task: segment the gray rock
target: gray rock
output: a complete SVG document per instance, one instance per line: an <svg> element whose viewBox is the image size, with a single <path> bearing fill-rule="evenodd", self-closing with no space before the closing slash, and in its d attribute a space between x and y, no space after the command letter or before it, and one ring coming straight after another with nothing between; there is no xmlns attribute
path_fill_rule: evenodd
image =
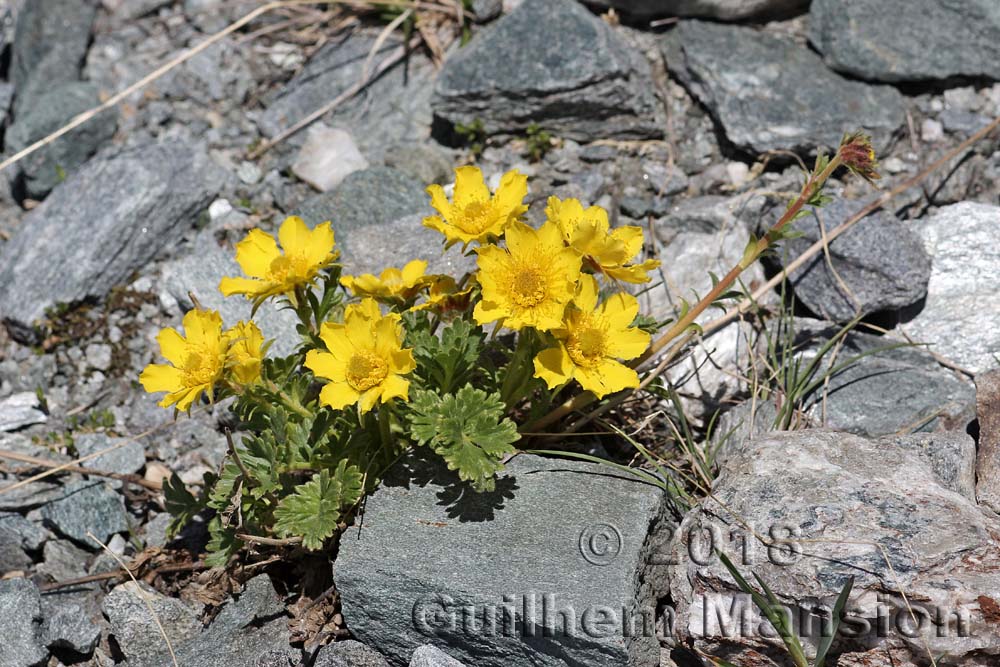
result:
<svg viewBox="0 0 1000 667"><path fill-rule="evenodd" d="M481 23L490 21L500 16L503 11L503 4L502 0L472 0L471 6L471 10L475 20Z"/></svg>
<svg viewBox="0 0 1000 667"><path fill-rule="evenodd" d="M389 667L389 663L378 651L355 640L345 640L336 642L320 649L313 663L313 667Z"/></svg>
<svg viewBox="0 0 1000 667"><path fill-rule="evenodd" d="M41 627L41 642L52 651L70 651L75 654L90 657L101 638L102 627L92 619L85 604L78 600L61 600L49 602L43 597L43 611L51 606L51 612L43 614L45 618Z"/></svg>
<svg viewBox="0 0 1000 667"><path fill-rule="evenodd" d="M371 226L385 225L412 214L430 215L429 197L424 190L424 186L413 178L393 169L385 167L374 167L350 174L338 186L327 192L316 195L302 203L292 214L301 216L311 227L328 220L332 221L337 243L342 249L342 261L352 259L353 253L369 251L367 247L356 247L349 249L352 235ZM386 237L380 237L375 248L384 248ZM393 260L398 262L401 254Z"/></svg>
<svg viewBox="0 0 1000 667"><path fill-rule="evenodd" d="M24 158L17 165L15 181L28 197L38 200L42 199L59 183L79 170L83 165L101 146L112 138L117 128L117 116L115 111L107 110L58 139ZM5 147L8 153L18 152L62 127L76 116L100 104L97 87L90 83L70 82L44 91L29 103L22 104L19 113L5 135Z"/></svg>
<svg viewBox="0 0 1000 667"><path fill-rule="evenodd" d="M112 157L93 159L88 166L59 185L41 206L30 212L9 242L0 250L0 312L12 331L21 335L50 309L58 303L71 303L87 298L103 298L111 288L128 280L132 273L149 262L160 249L178 240L224 184L225 172L211 162L202 148L177 142L136 147Z"/></svg>
<svg viewBox="0 0 1000 667"><path fill-rule="evenodd" d="M210 665L217 667L288 667L299 662L299 653L289 646L289 633L283 604L265 574L248 581L242 593L224 606L208 628L202 630L197 610L178 600L147 590L176 652L178 665ZM132 667L167 667L172 664L163 642L149 639L160 635L133 583L116 587L104 602L104 611L111 623L111 630Z"/></svg>
<svg viewBox="0 0 1000 667"><path fill-rule="evenodd" d="M346 622L360 640L378 649L395 665L406 665L417 646L432 642L464 662L484 667L519 664L658 665L659 646L655 636L655 605L664 573L654 555L661 545L645 540L650 524L670 522L661 490L596 465L520 455L510 461L494 492L474 494L438 461L408 458L391 470L380 489L368 499L363 527L349 528L341 543L335 577Z"/></svg>
<svg viewBox="0 0 1000 667"><path fill-rule="evenodd" d="M976 393L979 434L976 467L976 497L981 504L1000 515L1000 369L976 376Z"/></svg>
<svg viewBox="0 0 1000 667"><path fill-rule="evenodd" d="M422 214L404 216L391 222L375 223L351 231L342 244L342 258L345 274L352 275L371 273L377 275L388 266L398 266L411 259L422 259L428 262L427 273L443 273L457 278L466 272L475 270L475 257L463 255L457 248L447 251L443 250L442 236L435 231L422 226ZM386 244L385 239L393 239L393 244Z"/></svg>
<svg viewBox="0 0 1000 667"><path fill-rule="evenodd" d="M416 649L412 657L409 667L464 667L464 664L450 656L440 649L432 645L422 645Z"/></svg>
<svg viewBox="0 0 1000 667"><path fill-rule="evenodd" d="M434 183L443 185L454 181L453 159L439 145L432 143L401 143L390 146L384 159L386 165L414 178L422 184L427 185Z"/></svg>
<svg viewBox="0 0 1000 667"><path fill-rule="evenodd" d="M38 622L41 616L39 592L33 583L25 579L16 578L7 580L0 580L0 627L4 628L3 649L0 653L0 667L38 667L46 662L48 655L40 644L38 634Z"/></svg>
<svg viewBox="0 0 1000 667"><path fill-rule="evenodd" d="M767 436L739 444L713 487L713 496L687 514L671 543L671 590L676 609L674 635L678 641L738 664L768 664L764 655L781 664L780 640L762 633L768 626L713 553L712 545L728 554L744 575L758 574L788 610L810 656L822 632L817 615L830 608L848 577L855 577L838 665L922 664L929 650L943 664L987 665L996 660L998 640L991 609L1000 594L996 517L985 514L966 493L975 443L966 434L899 436L871 440L844 433L809 430ZM919 626L912 627L901 590L919 615ZM756 540L744 526L767 538L792 542L767 546ZM884 656L868 663L862 660L869 649ZM885 654L899 654L891 664Z"/></svg>
<svg viewBox="0 0 1000 667"><path fill-rule="evenodd" d="M114 11L115 18L120 18L125 21L134 20L153 13L162 7L172 4L171 0L124 0Z"/></svg>
<svg viewBox="0 0 1000 667"><path fill-rule="evenodd" d="M241 296L224 297L217 288L223 276L242 276L242 271L235 259L235 249L221 248L211 240L196 244L194 251L190 254L165 264L162 269L164 286L168 294L176 300L185 311L195 307L189 295L194 295L202 306L220 313L225 326L230 327L241 321L249 321L252 308L251 303ZM270 350L276 357L292 354L301 342L295 328L298 320L291 311L283 310L271 301L261 306L253 318L266 339L274 341Z"/></svg>
<svg viewBox="0 0 1000 667"><path fill-rule="evenodd" d="M1000 348L1000 302L993 297L993 282L990 277L1000 273L1000 247L996 242L997 229L1000 224L1000 207L984 204L965 202L942 208L916 225L932 264L926 299L913 318L901 326L914 341L931 344L929 348L975 374L998 366L997 353Z"/></svg>
<svg viewBox="0 0 1000 667"><path fill-rule="evenodd" d="M931 269L931 261L916 230L921 225L906 224L890 213L881 211L869 216L829 243L829 259L826 253L819 253L799 269L792 273L790 281L797 300L818 316L839 323L846 323L859 314L866 316L880 311L895 310L917 303L926 295ZM802 235L785 241L776 249L775 260L781 266L795 259L824 235L862 208L864 202L852 201L835 196L831 203L794 222L794 229ZM776 211L764 221L763 227L777 221L783 208L779 205Z"/></svg>
<svg viewBox="0 0 1000 667"><path fill-rule="evenodd" d="M122 474L130 474L139 472L146 464L145 451L142 442L133 439L113 438L101 433L77 435L74 439L74 443L79 456L87 456L114 446L121 445L116 449L81 463L82 466L106 472L112 472ZM115 488L119 488L122 483L116 480L108 480L109 484Z"/></svg>
<svg viewBox="0 0 1000 667"><path fill-rule="evenodd" d="M164 596L144 584L126 582L111 590L102 602L102 609L110 624L110 632L128 661L129 665L155 666L159 657L167 658L166 664L170 664L165 643L154 619L150 614L147 602L152 608L175 649L200 634L202 625L198 618L199 609L178 599Z"/></svg>
<svg viewBox="0 0 1000 667"><path fill-rule="evenodd" d="M597 0L594 4L599 6L612 7L634 18L651 18L661 16L674 16L712 18L729 21L753 18L784 16L805 10L809 4L809 0Z"/></svg>
<svg viewBox="0 0 1000 667"><path fill-rule="evenodd" d="M16 89L15 116L19 115L22 109L29 108L37 96L57 85L78 80L90 39L91 28L96 12L95 4L85 0L30 0L18 13L14 41L11 54L10 79Z"/></svg>
<svg viewBox="0 0 1000 667"><path fill-rule="evenodd" d="M847 335L835 355L829 353L815 378L819 378L832 365L839 366L862 354L868 354L830 377L829 382L814 393L806 406L808 414L817 424L862 435L874 436L905 432L938 430L942 428L963 428L974 416L975 394L972 384L956 373L940 365L931 354L919 347L883 348L900 344L900 340L855 331ZM796 323L795 340L797 352L804 365L808 363L819 348L838 332L840 327L799 319Z"/></svg>
<svg viewBox="0 0 1000 667"><path fill-rule="evenodd" d="M0 511L7 512L16 512L29 510L59 499L64 496L63 487L59 484L40 481L25 485L13 490L0 494ZM6 482L4 486L9 486L21 480L14 476L2 476L0 479Z"/></svg>
<svg viewBox="0 0 1000 667"><path fill-rule="evenodd" d="M38 565L36 572L51 581L61 581L78 578L88 574L87 565L91 555L77 547L68 540L54 539L46 542L43 551L43 562Z"/></svg>
<svg viewBox="0 0 1000 667"><path fill-rule="evenodd" d="M122 497L101 481L76 481L66 485L63 497L42 507L41 515L47 525L53 528L58 533L75 541L86 548L96 550L100 548L88 535L88 531L105 544L114 533L128 531L127 517Z"/></svg>
<svg viewBox="0 0 1000 667"><path fill-rule="evenodd" d="M479 119L488 133L521 132L534 123L560 137L584 141L609 138L653 138L662 136L662 124L658 122L658 106L652 91L648 63L620 35L574 0L525 0L516 9L476 36L471 42L448 59L437 80L433 104L435 114L451 122L468 124Z"/></svg>
<svg viewBox="0 0 1000 667"><path fill-rule="evenodd" d="M0 432L7 431L12 431L32 425L46 422L48 418L46 414L40 410L40 404L36 392L19 392L0 401Z"/></svg>
<svg viewBox="0 0 1000 667"><path fill-rule="evenodd" d="M342 127L351 133L362 153L371 164L380 164L389 153L392 145L402 142L420 142L430 138L433 116L430 103L436 69L430 59L420 52L411 52L404 65L399 64L383 74L363 91L344 103L335 111L324 116L324 122L333 127ZM362 77L364 65L378 36L378 31L351 31L333 37L312 56L302 71L293 78L277 98L255 119L264 136L271 137L329 103L333 99L355 85ZM393 34L377 49L372 69L402 43Z"/></svg>
<svg viewBox="0 0 1000 667"><path fill-rule="evenodd" d="M911 81L945 79L961 76L1000 79L1000 6L993 0L967 0L957 3L946 0L813 0L810 11L810 40L833 69L864 78L882 81Z"/></svg>
<svg viewBox="0 0 1000 667"><path fill-rule="evenodd" d="M817 54L790 41L751 28L716 24L699 21L683 21L661 42L668 68L716 118L729 141L738 149L754 153L778 150L813 152L819 145L834 149L839 144L845 128L866 130L873 135L877 147L885 144L904 119L903 99L896 90L883 86L873 86L845 79L827 69Z"/></svg>
<svg viewBox="0 0 1000 667"><path fill-rule="evenodd" d="M37 550L47 536L47 532L35 523L28 520L18 513L0 513L0 576L7 572L28 570L33 565L33 559L28 552Z"/></svg>

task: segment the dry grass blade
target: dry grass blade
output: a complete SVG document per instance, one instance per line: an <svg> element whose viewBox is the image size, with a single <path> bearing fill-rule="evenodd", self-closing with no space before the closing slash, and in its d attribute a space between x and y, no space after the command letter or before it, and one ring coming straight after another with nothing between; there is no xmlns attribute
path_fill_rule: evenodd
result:
<svg viewBox="0 0 1000 667"><path fill-rule="evenodd" d="M105 477L135 484L157 491L162 490L162 483L147 480L137 475L116 473L73 465L61 469L66 472ZM55 462L6 450L0 450L0 459L6 459L48 468L55 468L64 465ZM119 444L108 450L117 449L128 442ZM0 489L1 494L4 489Z"/></svg>
<svg viewBox="0 0 1000 667"><path fill-rule="evenodd" d="M132 572L120 557L116 554L105 544L89 531L86 535L96 543L115 560L128 575L136 587L137 592L143 600L161 635L166 645L174 667L179 667L173 647L153 606L150 598L148 594L139 583Z"/></svg>
<svg viewBox="0 0 1000 667"><path fill-rule="evenodd" d="M127 438L112 446L63 464L55 465L51 468L43 472L0 489L0 495L7 493L50 476L69 469L76 466L81 463L98 457L104 454L117 450L125 445L154 433L164 426L164 423L137 435L133 438Z"/></svg>

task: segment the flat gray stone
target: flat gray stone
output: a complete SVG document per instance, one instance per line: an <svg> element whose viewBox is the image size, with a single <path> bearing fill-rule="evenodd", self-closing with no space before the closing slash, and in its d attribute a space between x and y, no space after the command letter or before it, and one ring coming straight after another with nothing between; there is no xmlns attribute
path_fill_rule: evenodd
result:
<svg viewBox="0 0 1000 667"><path fill-rule="evenodd" d="M435 114L455 124L481 121L487 133L521 132L534 123L557 136L582 141L610 138L653 138L662 136L663 126L658 121L658 106L653 94L648 63L620 35L574 0L525 0L517 8L486 29L447 60L438 78L432 102Z"/></svg>
<svg viewBox="0 0 1000 667"><path fill-rule="evenodd" d="M44 577L53 582L61 581L78 578L88 574L87 567L91 554L75 546L71 541L64 539L52 539L45 543L43 551L43 562L38 565L36 570L37 574Z"/></svg>
<svg viewBox="0 0 1000 667"><path fill-rule="evenodd" d="M33 583L23 578L16 578L7 580L0 580L0 625L3 629L4 640L0 656L0 667L38 667L46 662L48 654L40 644L38 622L41 616L39 592Z"/></svg>
<svg viewBox="0 0 1000 667"><path fill-rule="evenodd" d="M846 79L830 71L816 54L792 41L750 28L691 20L682 22L664 38L661 44L668 68L715 117L729 141L738 149L756 154L772 150L812 152L822 145L831 150L838 146L845 130L864 130L873 135L877 147L884 145L904 119L903 97L891 87L870 85Z"/></svg>
<svg viewBox="0 0 1000 667"><path fill-rule="evenodd" d="M424 185L410 176L389 167L374 167L349 174L338 186L327 192L318 194L308 199L289 214L301 216L311 227L326 221L331 221L338 243L346 242L352 230L372 224L391 222L409 214L423 213L429 216L432 212Z"/></svg>
<svg viewBox="0 0 1000 667"><path fill-rule="evenodd" d="M830 377L826 386L816 391L806 407L808 415L820 425L865 436L887 435L899 432L939 430L943 427L963 429L975 414L975 391L973 385L962 376L943 366L922 347L904 347L872 352L902 342L895 338L872 335L855 331L847 335L835 356L828 355L817 377L832 365L840 365L859 355L868 354ZM804 364L808 363L820 347L839 331L840 327L808 320L796 320L796 349Z"/></svg>
<svg viewBox="0 0 1000 667"><path fill-rule="evenodd" d="M69 651L77 655L90 656L99 642L102 630L101 626L90 617L88 608L82 601L74 599L65 600L42 598L43 611L50 607L52 612L46 613L41 628L41 642L51 650L64 652Z"/></svg>
<svg viewBox="0 0 1000 667"><path fill-rule="evenodd" d="M90 40L91 27L96 14L96 6L86 0L32 0L24 3L18 14L12 50L9 76L16 89L15 116L24 108L29 107L37 96L59 84L78 80Z"/></svg>
<svg viewBox="0 0 1000 667"><path fill-rule="evenodd" d="M809 4L809 0L598 0L590 4L605 7L612 7L629 16L640 19L677 16L690 17L712 18L726 21L766 17L785 16L805 10Z"/></svg>
<svg viewBox="0 0 1000 667"><path fill-rule="evenodd" d="M0 400L0 432L12 431L32 425L46 422L48 418L46 414L40 410L40 404L36 392L20 392Z"/></svg>
<svg viewBox="0 0 1000 667"><path fill-rule="evenodd" d="M117 113L113 110L106 110L58 139L22 159L16 166L15 183L23 187L26 196L40 201L61 181L78 171L99 148L113 137L117 128ZM34 100L21 104L21 111L4 136L4 146L8 153L16 153L59 129L78 115L100 104L98 88L93 84L81 82L69 82L41 92Z"/></svg>
<svg viewBox="0 0 1000 667"><path fill-rule="evenodd" d="M464 667L464 664L456 660L440 649L432 645L424 645L417 648L412 657L409 667Z"/></svg>
<svg viewBox="0 0 1000 667"><path fill-rule="evenodd" d="M1000 207L970 202L964 202L942 208L932 215L917 222L915 228L922 238L925 250L931 258L932 266L925 302L914 307L915 315L904 313L902 328L914 341L930 344L930 349L976 374L998 366L997 353L1000 348L1000 302L994 296L995 285L992 277L1000 274L1000 247L997 243L997 231L1000 227Z"/></svg>
<svg viewBox="0 0 1000 667"><path fill-rule="evenodd" d="M102 481L76 481L65 485L63 497L41 507L41 515L46 524L60 534L93 551L101 548L88 535L89 531L105 545L113 534L128 531L128 521L122 497Z"/></svg>
<svg viewBox="0 0 1000 667"><path fill-rule="evenodd" d="M404 63L400 63L383 74L363 91L346 101L334 111L324 116L324 122L332 127L342 127L351 133L363 155L372 164L380 164L392 151L392 146L401 142L418 144L430 138L433 116L430 103L436 71L434 64L418 50L410 53ZM355 85L362 77L364 65L380 31L345 31L333 37L311 57L304 67L255 120L264 136L271 137L329 103L333 99ZM379 48L370 67L375 67L401 43L397 33L389 36Z"/></svg>
<svg viewBox="0 0 1000 667"><path fill-rule="evenodd" d="M19 570L25 571L32 566L33 560L29 552L37 551L48 537L48 533L39 525L15 513L0 512L0 572L4 573Z"/></svg>
<svg viewBox="0 0 1000 667"><path fill-rule="evenodd" d="M881 81L907 81L938 80L956 77L986 77L1000 80L1000 5L994 0L965 0L958 2L947 0L813 0L810 10L810 40L831 68L859 77Z"/></svg>
<svg viewBox="0 0 1000 667"><path fill-rule="evenodd" d="M204 629L198 619L199 610L178 600L147 590L170 638L180 665L223 667L289 667L299 664L301 654L289 645L290 638L284 606L267 576L263 574L247 582L242 593L226 604L208 627ZM111 624L111 630L128 660L129 667L169 667L172 663L160 635L133 583L117 586L104 601L104 611Z"/></svg>
<svg viewBox="0 0 1000 667"><path fill-rule="evenodd" d="M81 171L61 183L40 206L29 213L8 243L0 251L0 311L13 334L22 335L54 305L104 297L113 287L127 281L134 272L147 264L159 250L177 240L195 221L223 185L226 172L211 162L203 148L176 142L135 147L112 157L95 158Z"/></svg>
<svg viewBox="0 0 1000 667"><path fill-rule="evenodd" d="M122 445L119 448L83 462L81 466L97 470L122 474L130 474L139 472L145 465L145 450L142 443L138 441L124 438L110 437L102 433L91 433L74 436L74 443L79 457L87 456L114 446Z"/></svg>
<svg viewBox="0 0 1000 667"><path fill-rule="evenodd" d="M776 659L783 651L776 638L764 638L760 629L767 625L713 553L712 546L726 552L747 578L751 571L763 579L790 612L809 655L813 655L821 630L815 614L830 608L848 577L856 577L847 611L854 633L866 636L863 642L846 642L837 664L858 665L921 664L929 649L942 663L985 665L997 660L998 626L991 619L991 606L1000 594L997 517L984 512L967 493L975 442L965 433L900 436L872 439L820 429L768 435L738 443L713 488L713 495L686 515L671 544L671 593L675 604L674 635L678 641L738 664L759 664L761 652ZM898 629L908 616L900 589L924 619L918 630L907 634ZM790 545L766 547L743 528L748 525L765 537L794 540ZM866 663L863 658L876 652L884 656ZM966 623L960 635L954 613ZM877 618L888 619L887 627L877 628Z"/></svg>
<svg viewBox="0 0 1000 667"><path fill-rule="evenodd" d="M319 650L312 667L389 667L389 663L378 651L355 640L349 639L332 643Z"/></svg>
<svg viewBox="0 0 1000 667"><path fill-rule="evenodd" d="M880 211L869 216L829 243L829 253L819 253L790 276L796 299L821 318L845 324L859 314L866 316L882 311L896 310L918 303L926 294L931 271L931 261L919 235L920 223L904 223L890 213ZM847 200L835 195L831 203L792 223L801 236L783 241L776 249L772 260L780 266L797 258L810 246L863 207L864 202ZM763 220L762 227L775 223L784 209L780 204L772 214Z"/></svg>
<svg viewBox="0 0 1000 667"><path fill-rule="evenodd" d="M110 624L110 632L130 665L149 666L160 664L158 659L163 658L170 664L166 646L160 631L147 606L148 601L176 650L180 645L198 636L203 626L198 619L200 609L179 599L166 597L144 584L137 584L130 581L115 587L108 593L102 604L102 609Z"/></svg>
<svg viewBox="0 0 1000 667"><path fill-rule="evenodd" d="M431 642L462 662L483 667L507 665L658 665L659 645L655 635L655 606L665 574L655 555L660 546L646 539L651 523L669 523L665 497L659 489L597 465L520 455L510 461L494 492L475 494L438 461L411 457L390 470L379 490L368 499L363 526L350 528L342 538L335 576L346 622L358 639L382 652L393 665L406 665L417 647Z"/></svg>

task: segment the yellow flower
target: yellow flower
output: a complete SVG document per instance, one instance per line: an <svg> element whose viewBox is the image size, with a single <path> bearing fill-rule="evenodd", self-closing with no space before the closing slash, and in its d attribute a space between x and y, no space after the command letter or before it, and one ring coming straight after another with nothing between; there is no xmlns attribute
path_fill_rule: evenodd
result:
<svg viewBox="0 0 1000 667"><path fill-rule="evenodd" d="M561 326L566 305L572 300L580 273L581 257L572 249L564 246L559 229L551 223L547 223L537 230L515 221L508 229L506 235L507 250L491 245L478 248L478 280L482 287L482 300L476 304L473 315L480 325L501 319L503 325L513 329L529 326L544 331Z"/></svg>
<svg viewBox="0 0 1000 667"><path fill-rule="evenodd" d="M553 195L548 199L546 210L547 220L557 225L562 232L565 242L586 258L585 266L610 278L629 283L644 283L649 281L648 272L660 266L659 260L648 260L638 264L628 265L641 251L644 240L643 230L635 225L610 229L607 212L599 206L591 206L585 209L578 199L561 200Z"/></svg>
<svg viewBox="0 0 1000 667"><path fill-rule="evenodd" d="M212 399L214 386L221 378L224 371L229 342L222 332L222 319L216 311L191 310L183 318L184 337L173 328L163 329L157 337L161 353L172 365L160 364L150 364L142 371L139 380L148 393L168 392L159 404L162 408L176 404L178 410L188 410L193 402L204 392Z"/></svg>
<svg viewBox="0 0 1000 667"><path fill-rule="evenodd" d="M421 260L412 260L401 269L390 267L382 271L378 277L372 274L363 274L359 276L343 276L340 283L358 297L373 297L379 299L399 299L407 301L415 297L420 290L434 278L425 274L428 262Z"/></svg>
<svg viewBox="0 0 1000 667"><path fill-rule="evenodd" d="M527 192L527 177L514 170L505 173L495 194L491 195L479 167L466 166L455 169L456 178L452 203L448 200L441 185L431 185L427 189L432 205L440 215L424 218L423 225L436 230L446 236L446 248L460 242L465 246L474 241L483 244L501 237L509 225L520 218L528 207L522 204Z"/></svg>
<svg viewBox="0 0 1000 667"><path fill-rule="evenodd" d="M607 394L640 386L637 372L615 359L635 359L646 350L650 341L650 334L630 326L638 312L638 302L632 295L616 293L598 306L598 281L592 276L583 276L574 303L576 308L569 310L563 327L552 332L560 346L543 350L534 359L535 376L544 380L551 390L575 378L584 389L592 392L599 398Z"/></svg>
<svg viewBox="0 0 1000 667"><path fill-rule="evenodd" d="M224 333L229 345L227 361L227 366L233 376L240 384L247 385L254 383L259 379L263 360L266 350L262 333L254 322L241 322Z"/></svg>
<svg viewBox="0 0 1000 667"><path fill-rule="evenodd" d="M218 288L224 295L243 294L257 303L269 297L284 294L295 302L295 288L311 283L322 269L334 262L340 254L334 248L334 234L329 222L324 222L311 231L302 219L295 215L285 219L277 233L282 247L279 249L273 236L258 229L251 230L245 238L236 245L236 260L248 278L234 277L223 277Z"/></svg>
<svg viewBox="0 0 1000 667"><path fill-rule="evenodd" d="M320 392L320 403L336 410L358 402L362 414L369 411L378 403L397 398L408 399L409 382L402 376L414 370L416 366L411 349L402 349L402 333L399 314L380 315L376 301L367 298L360 304L351 304L345 310L344 324L323 323L320 336L329 351L309 350L304 364L318 377L330 380Z"/></svg>
<svg viewBox="0 0 1000 667"><path fill-rule="evenodd" d="M446 275L437 275L431 285L425 302L409 308L414 311L427 310L434 310L440 313L452 310L465 310L468 306L470 295L475 286L475 279L471 278L463 289L459 290L455 279Z"/></svg>

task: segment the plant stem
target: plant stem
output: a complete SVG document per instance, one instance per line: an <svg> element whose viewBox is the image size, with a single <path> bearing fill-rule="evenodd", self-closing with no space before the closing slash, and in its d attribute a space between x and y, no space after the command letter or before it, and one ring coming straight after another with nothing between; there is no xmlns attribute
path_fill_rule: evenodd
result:
<svg viewBox="0 0 1000 667"><path fill-rule="evenodd" d="M684 333L695 321L716 299L733 285L740 274L770 246L775 235L791 222L816 193L822 189L828 179L843 162L839 151L821 172L812 174L805 184L800 194L780 218L770 229L768 233L757 240L753 253L740 260L713 288L706 296L701 299L665 333L657 338L641 356L630 362L629 366L638 367ZM589 392L584 392L573 397L542 417L524 426L521 430L528 432L539 431L567 415L592 403L596 397ZM680 348L675 348L672 352L671 357L680 352Z"/></svg>

